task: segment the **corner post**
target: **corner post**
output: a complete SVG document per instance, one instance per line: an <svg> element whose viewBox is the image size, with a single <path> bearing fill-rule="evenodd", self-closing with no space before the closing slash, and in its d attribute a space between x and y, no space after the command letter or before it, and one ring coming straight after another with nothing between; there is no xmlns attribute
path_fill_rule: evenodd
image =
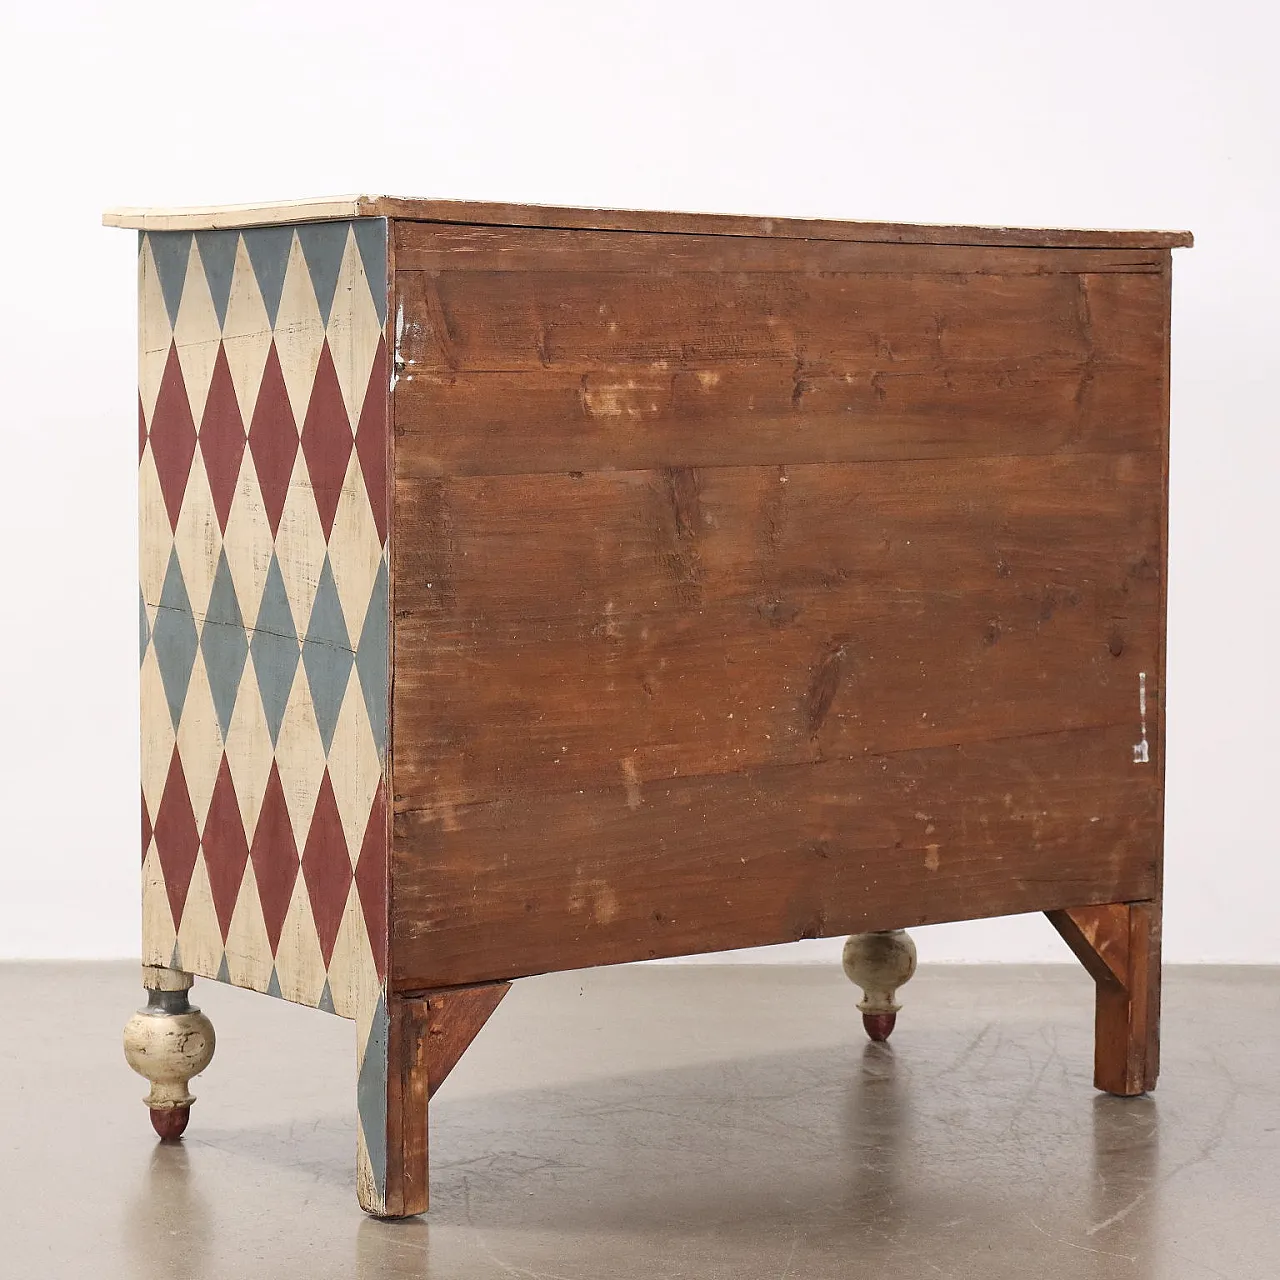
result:
<svg viewBox="0 0 1280 1280"><path fill-rule="evenodd" d="M1046 912L1048 918L1096 982L1095 1033L1095 1087L1117 1096L1137 1096L1154 1088L1158 1077L1161 968L1160 955L1160 907L1158 901L1107 904Z"/></svg>
<svg viewBox="0 0 1280 1280"><path fill-rule="evenodd" d="M509 983L499 982L407 995L384 993L379 999L368 1028L359 1069L358 1104L360 1127L357 1186L361 1208L376 1218L400 1218L425 1213L429 1204L428 1171L428 1100L441 1085L509 989Z"/></svg>

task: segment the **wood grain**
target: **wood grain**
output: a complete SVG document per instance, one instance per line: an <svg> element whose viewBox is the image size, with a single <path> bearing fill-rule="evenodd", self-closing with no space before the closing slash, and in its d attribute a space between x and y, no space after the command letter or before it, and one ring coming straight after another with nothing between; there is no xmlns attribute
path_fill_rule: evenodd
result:
<svg viewBox="0 0 1280 1280"><path fill-rule="evenodd" d="M425 1002L387 994L388 1036L388 1064L386 1130L386 1183L383 1203L375 1208L379 1215L391 1218L421 1214L429 1207L427 1109L429 1091L428 1050L428 1012Z"/></svg>
<svg viewBox="0 0 1280 1280"><path fill-rule="evenodd" d="M397 354L407 373L560 369L590 372L602 367L641 365L656 373L682 368L749 366L760 361L787 361L803 370L830 364L836 373L875 372L927 362L942 377L953 362L1005 361L1013 365L1034 357L1147 364L1158 355L1160 334L1139 321L1160 294L1160 278L1147 273L1047 274L1038 275L728 272L686 270L668 274L658 271L397 272L398 303L406 312Z"/></svg>
<svg viewBox="0 0 1280 1280"><path fill-rule="evenodd" d="M1112 903L1047 912L1048 917L1096 982L1095 1047L1095 1084L1098 1089L1121 1096L1133 1096L1154 1089L1159 1071L1160 993L1160 905L1158 901Z"/></svg>
<svg viewBox="0 0 1280 1280"><path fill-rule="evenodd" d="M428 974L457 982L874 930L1148 896L1154 883L1159 795L1131 761L1131 730L1108 728L743 771L726 776L676 778L642 787L638 797L615 787L550 794L516 794L459 809L401 811L396 816L393 981L402 990L421 985Z"/></svg>
<svg viewBox="0 0 1280 1280"><path fill-rule="evenodd" d="M376 1207L377 1214L391 1219L425 1213L429 1206L428 1136L428 1103L509 989L509 984L498 983L409 995L388 995L388 1044L386 1192L384 1202Z"/></svg>
<svg viewBox="0 0 1280 1280"><path fill-rule="evenodd" d="M421 997L426 1006L426 1046L429 1095L433 1097L509 990L511 984L499 982L430 993Z"/></svg>
<svg viewBox="0 0 1280 1280"><path fill-rule="evenodd" d="M1159 865L1168 254L1109 249L944 248L685 236L530 232L415 225L397 227L398 382L395 389L393 983L400 989L506 979L530 972L1020 911L1151 898ZM1152 764L1134 766L1139 675L1146 676Z"/></svg>
<svg viewBox="0 0 1280 1280"><path fill-rule="evenodd" d="M1157 448L1160 444L1164 340L1149 318L1164 304L1165 278L1149 271L1082 270L1125 254L940 249L617 235L589 256L609 266L583 271L570 235L544 247L535 233L464 227L466 233L536 237L510 251L525 267L479 272L443 229L414 225L396 230L401 328L395 415L400 473L427 475L841 461ZM759 260L746 252L763 246L773 258L771 275L730 270ZM1018 275L1020 261L1037 255L1057 265L1038 275ZM891 273L894 253L911 257L919 270ZM403 269L427 253L440 270ZM1168 254L1150 254L1150 267L1165 268ZM484 249L480 258L499 261L504 250ZM552 270L565 257L573 270ZM884 261L858 261L872 251Z"/></svg>
<svg viewBox="0 0 1280 1280"><path fill-rule="evenodd" d="M397 386L396 407L401 475L426 477L746 465L786 465L915 459L1141 451L1158 447L1160 426L1151 406L1159 400L1162 373L1150 364L1109 364L1085 358L1030 355L1024 360L985 360L953 365L940 377L935 364L797 367L795 362L762 361L731 368L634 369L615 366L586 371L411 372Z"/></svg>
<svg viewBox="0 0 1280 1280"><path fill-rule="evenodd" d="M402 518L436 534L400 552L401 590L397 611L397 763L417 787L402 803L436 808L474 803L495 791L624 787L763 765L977 741L993 736L1121 724L1136 728L1138 675L1154 669L1157 647L1158 458L1141 455L835 467L505 478L401 485ZM1039 695L1055 679L1058 697Z"/></svg>
<svg viewBox="0 0 1280 1280"><path fill-rule="evenodd" d="M662 274L689 271L735 273L928 275L1042 275L1110 272L1160 274L1167 251L1160 248L1015 248L966 245L891 244L839 239L794 239L672 233L657 235L624 232L399 221L395 225L398 269L405 272L641 272Z"/></svg>

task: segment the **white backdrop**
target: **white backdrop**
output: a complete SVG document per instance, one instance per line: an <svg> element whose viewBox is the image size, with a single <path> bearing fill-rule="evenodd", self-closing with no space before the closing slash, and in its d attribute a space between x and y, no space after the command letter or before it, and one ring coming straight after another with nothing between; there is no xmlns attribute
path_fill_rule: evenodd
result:
<svg viewBox="0 0 1280 1280"><path fill-rule="evenodd" d="M1280 530L1277 330L1280 133L1272 32L1261 3L1089 0L1066 7L1013 0L914 3L498 2L339 5L331 0L141 4L68 0L0 18L1 209L5 263L0 336L5 393L0 548L6 623L0 630L0 957L136 955L138 926L133 235L97 226L104 205L244 201L352 191L861 219L1194 229L1199 247L1176 255L1169 673L1166 958L1280 962L1278 842L1271 806L1278 784L1275 548ZM1066 959L1066 951L1039 917L919 930L922 957L937 960ZM832 956L831 941L773 949L771 960Z"/></svg>

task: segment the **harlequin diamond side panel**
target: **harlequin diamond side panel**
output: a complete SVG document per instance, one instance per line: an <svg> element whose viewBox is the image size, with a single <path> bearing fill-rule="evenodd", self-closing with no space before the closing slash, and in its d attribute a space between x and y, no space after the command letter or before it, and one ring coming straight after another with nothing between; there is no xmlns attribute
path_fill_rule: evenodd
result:
<svg viewBox="0 0 1280 1280"><path fill-rule="evenodd" d="M387 227L381 218L280 227L143 234L139 244L139 435L144 959L357 1018L362 1043L369 1038L385 977L387 938L387 813L384 776L389 701Z"/></svg>

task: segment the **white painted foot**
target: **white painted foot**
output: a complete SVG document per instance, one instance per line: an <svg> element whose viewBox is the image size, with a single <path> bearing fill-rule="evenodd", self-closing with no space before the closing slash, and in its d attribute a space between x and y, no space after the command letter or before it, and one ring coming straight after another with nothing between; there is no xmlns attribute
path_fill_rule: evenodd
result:
<svg viewBox="0 0 1280 1280"><path fill-rule="evenodd" d="M912 977L916 969L917 955L914 943L904 929L853 935L845 941L842 959L844 971L849 979L863 989L863 998L858 1005L866 1032L873 1041L885 1041L893 1030L900 1007L895 998L898 989Z"/></svg>
<svg viewBox="0 0 1280 1280"><path fill-rule="evenodd" d="M215 1049L215 1036L211 1021L187 1000L193 980L189 974L153 966L143 966L143 981L148 993L148 1004L132 1016L124 1030L124 1053L129 1065L152 1084L146 1099L153 1126L162 1140L176 1141L185 1130L194 1098L186 1085L209 1065Z"/></svg>

